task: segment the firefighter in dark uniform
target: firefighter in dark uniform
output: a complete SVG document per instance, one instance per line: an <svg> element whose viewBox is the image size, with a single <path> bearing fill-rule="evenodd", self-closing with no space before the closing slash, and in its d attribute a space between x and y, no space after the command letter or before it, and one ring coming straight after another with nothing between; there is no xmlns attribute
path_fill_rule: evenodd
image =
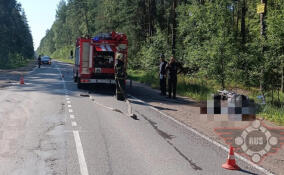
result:
<svg viewBox="0 0 284 175"><path fill-rule="evenodd" d="M119 100L124 101L126 97L125 90L125 84L126 76L126 71L124 55L121 53L117 53L119 54L116 54L115 74L116 86L116 96L117 100Z"/></svg>
<svg viewBox="0 0 284 175"><path fill-rule="evenodd" d="M159 70L160 85L161 95L165 96L166 94L166 69L167 61L166 63L164 54L161 54L160 57L160 64L159 68L160 72Z"/></svg>
<svg viewBox="0 0 284 175"><path fill-rule="evenodd" d="M176 92L177 80L178 69L180 69L180 65L176 62L175 58L172 55L170 62L168 63L166 68L168 72L168 98L171 98L172 93L173 93L173 97L175 100L176 96Z"/></svg>
<svg viewBox="0 0 284 175"><path fill-rule="evenodd" d="M39 55L38 60L38 68L40 68L41 64L41 55Z"/></svg>

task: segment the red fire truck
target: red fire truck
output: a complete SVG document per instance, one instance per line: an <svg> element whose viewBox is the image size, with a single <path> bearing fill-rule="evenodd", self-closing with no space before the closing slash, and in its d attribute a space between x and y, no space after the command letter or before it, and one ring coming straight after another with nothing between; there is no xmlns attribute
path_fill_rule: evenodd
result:
<svg viewBox="0 0 284 175"><path fill-rule="evenodd" d="M127 36L124 34L114 32L110 33L106 33L100 34L92 38L84 38L82 37L77 39L76 45L75 56L75 64L73 69L73 73L74 81L78 83L78 88L81 88L83 84L95 84L100 83L115 84L115 77L114 73L115 73L114 67L115 63L115 57L116 53L122 53L127 60L128 43Z"/></svg>

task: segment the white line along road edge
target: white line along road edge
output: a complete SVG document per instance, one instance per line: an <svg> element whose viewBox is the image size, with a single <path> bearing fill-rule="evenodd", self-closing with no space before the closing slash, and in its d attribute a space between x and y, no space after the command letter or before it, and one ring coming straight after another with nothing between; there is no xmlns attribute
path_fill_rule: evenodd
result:
<svg viewBox="0 0 284 175"><path fill-rule="evenodd" d="M79 131L76 130L74 131L73 132L76 148L77 153L78 157L78 160L79 162L81 175L89 175L88 172L88 170L84 154L82 143L80 137ZM62 79L62 74L60 70L57 65L55 65L57 70L60 74L63 86L64 86L64 90L66 90L66 85L64 79L63 77Z"/></svg>
<svg viewBox="0 0 284 175"><path fill-rule="evenodd" d="M222 149L226 151L227 152L229 152L229 149L221 144L213 140L207 136L197 131L197 130L190 127L168 115L162 112L158 109L151 106L147 103L146 102L135 97L131 95L129 95L129 96L138 101L144 104L149 107L155 111L159 112L161 114L171 120L182 126L188 130L194 133L204 139ZM266 174L267 175L274 175L274 174L260 166L254 163L243 157L239 154L235 153L235 156L239 159L243 161L251 166L256 169Z"/></svg>

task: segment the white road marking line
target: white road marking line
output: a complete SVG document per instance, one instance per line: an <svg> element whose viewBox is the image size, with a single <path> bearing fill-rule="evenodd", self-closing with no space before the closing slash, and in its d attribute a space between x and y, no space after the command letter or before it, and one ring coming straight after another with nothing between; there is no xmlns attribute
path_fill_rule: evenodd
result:
<svg viewBox="0 0 284 175"><path fill-rule="evenodd" d="M77 152L80 168L81 175L88 175L88 170L84 154L82 145L79 133L79 131L73 131L73 133L75 141Z"/></svg>
<svg viewBox="0 0 284 175"><path fill-rule="evenodd" d="M76 117L74 115L70 115L70 118L73 119Z"/></svg>
<svg viewBox="0 0 284 175"><path fill-rule="evenodd" d="M77 123L75 122L73 122L71 123L73 127L76 127L77 125Z"/></svg>
<svg viewBox="0 0 284 175"><path fill-rule="evenodd" d="M79 132L80 131L73 131L74 138L76 146L77 153L79 162L81 175L88 175L88 170L84 154L83 149L83 148L80 137ZM60 70L56 64L55 63L56 68L60 74L61 75L61 79L64 87L65 90L66 88L66 86L65 81L62 76L62 74ZM66 100L70 100L70 99L66 93ZM72 112L74 111L71 109L69 109L70 114ZM70 118L74 117L74 115L70 115Z"/></svg>
<svg viewBox="0 0 284 175"><path fill-rule="evenodd" d="M70 102L72 101L67 101L68 104L72 103Z"/></svg>
<svg viewBox="0 0 284 175"><path fill-rule="evenodd" d="M69 105L67 106L70 108L73 106Z"/></svg>
<svg viewBox="0 0 284 175"><path fill-rule="evenodd" d="M164 113L158 109L151 106L147 103L146 102L135 97L131 95L130 96L135 99L141 103L142 103L146 105L155 111L159 112L161 114L171 120L182 126L192 132L204 139L222 149L226 151L227 152L229 152L229 149L223 145L213 140L207 136L199 132L191 127L186 125L172 117ZM274 175L273 173L258 165L243 157L240 154L236 153L235 152L235 156L241 160L248 164L254 168L266 174L267 175Z"/></svg>
<svg viewBox="0 0 284 175"><path fill-rule="evenodd" d="M109 109L110 110L114 110L114 108L109 107L99 103L95 101L93 101L94 103L105 108ZM90 95L90 99L94 98L92 97L94 96L91 97Z"/></svg>

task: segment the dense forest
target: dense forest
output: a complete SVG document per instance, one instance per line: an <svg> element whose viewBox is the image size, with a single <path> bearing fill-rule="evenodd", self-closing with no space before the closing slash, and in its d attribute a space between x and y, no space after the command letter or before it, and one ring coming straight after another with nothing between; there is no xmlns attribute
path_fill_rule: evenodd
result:
<svg viewBox="0 0 284 175"><path fill-rule="evenodd" d="M168 59L172 54L189 70L197 67L199 71L188 75L207 80L214 80L223 88L232 83L241 84L247 87L259 88L263 95L268 92L274 93L283 91L284 43L284 0L66 0L62 0L58 6L56 20L51 28L46 31L46 35L42 40L37 52L51 55L55 57L68 57L70 50L74 48L75 39L79 36L92 36L101 32L109 32L113 30L127 34L130 45L130 68L148 71L156 70L159 63L158 57L163 52ZM257 13L257 5L261 2L266 4L263 14Z"/></svg>
<svg viewBox="0 0 284 175"><path fill-rule="evenodd" d="M20 4L15 0L0 0L0 58L0 68L7 68L12 67L34 57L33 39L31 33L25 13Z"/></svg>

